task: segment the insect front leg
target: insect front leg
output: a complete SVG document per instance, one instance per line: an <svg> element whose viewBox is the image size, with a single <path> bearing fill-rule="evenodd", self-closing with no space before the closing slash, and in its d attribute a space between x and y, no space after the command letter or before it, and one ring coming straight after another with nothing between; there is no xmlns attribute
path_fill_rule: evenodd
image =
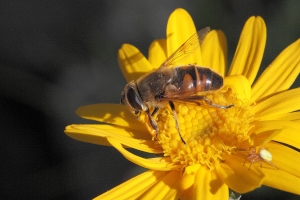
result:
<svg viewBox="0 0 300 200"><path fill-rule="evenodd" d="M158 127L157 123L154 119L153 117L153 113L155 114L154 111L157 112L158 108L156 111L156 107L153 112L152 114L151 114L149 110L146 111L148 118L149 122L151 126L156 132L156 138L158 135Z"/></svg>
<svg viewBox="0 0 300 200"><path fill-rule="evenodd" d="M157 107L155 107L151 115L152 117L158 112L159 108Z"/></svg>

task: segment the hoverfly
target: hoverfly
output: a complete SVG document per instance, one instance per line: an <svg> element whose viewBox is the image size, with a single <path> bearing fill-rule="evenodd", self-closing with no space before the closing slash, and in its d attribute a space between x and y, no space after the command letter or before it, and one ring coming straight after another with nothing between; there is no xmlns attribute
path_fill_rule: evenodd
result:
<svg viewBox="0 0 300 200"><path fill-rule="evenodd" d="M123 102L132 113L138 116L141 112L145 112L148 116L149 124L156 132L156 137L158 134L158 127L156 122L153 117L161 107L165 107L167 102L172 109L178 132L183 143L186 144L180 132L177 116L175 109L174 102L178 101L183 102L191 102L199 104L198 100L204 100L208 105L220 108L228 108L233 105L226 106L215 104L205 96L205 92L219 90L223 85L223 77L209 68L190 64L182 66L174 66L175 63L193 53L200 45L203 41L205 37L211 28L207 27L202 29L194 34L163 62L159 68L142 76L136 80L129 82L125 87L121 95L121 102ZM197 95L198 92L202 92L202 95Z"/></svg>

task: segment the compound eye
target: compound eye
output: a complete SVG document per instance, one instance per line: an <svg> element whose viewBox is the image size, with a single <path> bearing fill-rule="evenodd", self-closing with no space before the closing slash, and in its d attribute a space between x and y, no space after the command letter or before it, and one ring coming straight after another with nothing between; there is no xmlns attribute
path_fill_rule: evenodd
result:
<svg viewBox="0 0 300 200"><path fill-rule="evenodd" d="M128 89L127 94L127 100L131 107L137 112L142 110L141 104L142 104L137 95L134 89L133 88L129 88L131 89Z"/></svg>

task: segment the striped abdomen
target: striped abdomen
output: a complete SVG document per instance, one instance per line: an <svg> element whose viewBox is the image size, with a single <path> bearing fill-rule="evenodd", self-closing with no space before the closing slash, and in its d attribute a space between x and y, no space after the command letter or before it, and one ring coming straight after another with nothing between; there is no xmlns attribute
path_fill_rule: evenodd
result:
<svg viewBox="0 0 300 200"><path fill-rule="evenodd" d="M202 92L216 90L220 89L223 85L223 79L220 75L208 68L198 66L194 65L189 65L185 66L182 66L174 68L176 72L171 83L171 85L175 86L177 89L177 93L172 95L182 95L187 96L195 94L199 92Z"/></svg>

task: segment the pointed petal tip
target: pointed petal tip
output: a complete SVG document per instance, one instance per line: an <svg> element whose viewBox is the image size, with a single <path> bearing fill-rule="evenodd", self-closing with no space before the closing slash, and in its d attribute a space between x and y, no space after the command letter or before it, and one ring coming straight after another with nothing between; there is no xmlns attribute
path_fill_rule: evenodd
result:
<svg viewBox="0 0 300 200"><path fill-rule="evenodd" d="M171 15L176 13L177 14L189 14L185 9L181 8L176 8L172 13Z"/></svg>

